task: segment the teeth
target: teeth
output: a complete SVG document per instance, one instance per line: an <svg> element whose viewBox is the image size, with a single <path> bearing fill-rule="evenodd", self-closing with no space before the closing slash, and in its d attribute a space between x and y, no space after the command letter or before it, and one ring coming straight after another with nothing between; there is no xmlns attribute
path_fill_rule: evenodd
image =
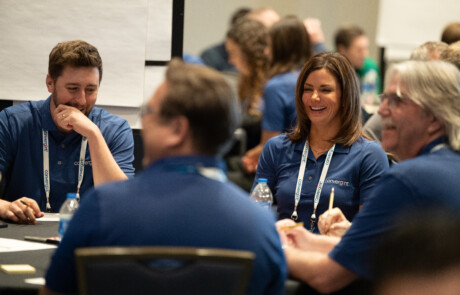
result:
<svg viewBox="0 0 460 295"><path fill-rule="evenodd" d="M325 109L327 107L311 107L312 110L317 111Z"/></svg>

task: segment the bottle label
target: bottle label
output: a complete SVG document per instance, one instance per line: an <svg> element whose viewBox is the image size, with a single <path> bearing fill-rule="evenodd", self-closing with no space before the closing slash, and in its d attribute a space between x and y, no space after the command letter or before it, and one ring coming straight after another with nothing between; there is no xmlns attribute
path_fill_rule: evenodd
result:
<svg viewBox="0 0 460 295"><path fill-rule="evenodd" d="M70 218L62 218L60 219L59 228L59 235L62 236L63 236L65 232L67 229L68 225L70 222Z"/></svg>

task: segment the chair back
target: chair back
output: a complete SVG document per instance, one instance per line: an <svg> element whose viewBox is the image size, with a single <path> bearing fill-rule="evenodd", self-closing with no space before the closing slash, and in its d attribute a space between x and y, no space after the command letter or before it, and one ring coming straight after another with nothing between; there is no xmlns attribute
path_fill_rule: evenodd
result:
<svg viewBox="0 0 460 295"><path fill-rule="evenodd" d="M166 294L170 295L179 294L245 294L251 273L252 265L255 255L250 251L198 248L170 247L97 247L95 248L81 248L76 250L77 275L80 294L88 295L99 294Z"/></svg>

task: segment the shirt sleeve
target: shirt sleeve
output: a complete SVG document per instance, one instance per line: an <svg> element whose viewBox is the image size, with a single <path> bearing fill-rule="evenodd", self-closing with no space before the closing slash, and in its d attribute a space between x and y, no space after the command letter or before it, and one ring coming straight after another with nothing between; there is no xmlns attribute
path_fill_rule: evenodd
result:
<svg viewBox="0 0 460 295"><path fill-rule="evenodd" d="M256 174L254 180L253 186L251 192L257 184L257 180L260 178L266 178L271 191L275 196L274 184L276 180L276 170L277 165L276 163L277 155L279 151L277 146L279 143L279 138L285 135L279 135L268 140L264 146L258 163Z"/></svg>
<svg viewBox="0 0 460 295"><path fill-rule="evenodd" d="M77 293L77 288L76 267L74 251L78 248L91 246L91 242L97 234L100 222L100 210L99 201L94 190L87 193L87 197L82 200L80 208L77 211L71 221L62 241L51 259L51 263L46 275L46 286L52 291L60 293Z"/></svg>
<svg viewBox="0 0 460 295"><path fill-rule="evenodd" d="M134 142L132 130L128 123L125 120L118 128L111 138L107 143L108 146L115 160L119 166L128 177L133 177L135 172L133 167L134 155Z"/></svg>
<svg viewBox="0 0 460 295"><path fill-rule="evenodd" d="M376 188L374 196L366 203L361 211L356 215L350 228L344 236L339 244L330 252L329 256L334 260L349 270L366 279L372 279L372 262L374 253L373 251L380 240L381 235L394 227L393 220L397 214L403 210L408 210L410 205L413 204L413 190L406 184L395 176L387 174L381 181Z"/></svg>
<svg viewBox="0 0 460 295"><path fill-rule="evenodd" d="M388 161L386 154L380 145L375 141L368 141L366 145L363 150L363 158L361 162L360 173L360 205L362 205L369 199L373 192L381 177L387 170L389 166Z"/></svg>
<svg viewBox="0 0 460 295"><path fill-rule="evenodd" d="M283 96L289 95L288 93L284 93L285 87L272 83L269 81L265 87L264 92L264 100L265 108L262 120L262 129L269 131L276 131L281 132L285 129L284 125L286 113ZM292 101L296 98L292 97Z"/></svg>
<svg viewBox="0 0 460 295"><path fill-rule="evenodd" d="M16 149L12 148L13 140L11 134L12 128L9 123L8 117L6 111L2 111L0 114L0 172L4 173L7 171L12 160L13 153Z"/></svg>

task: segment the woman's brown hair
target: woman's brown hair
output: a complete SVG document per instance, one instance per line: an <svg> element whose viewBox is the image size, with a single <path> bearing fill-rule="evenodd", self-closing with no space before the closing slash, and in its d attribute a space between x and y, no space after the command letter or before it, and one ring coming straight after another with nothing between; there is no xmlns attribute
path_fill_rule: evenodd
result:
<svg viewBox="0 0 460 295"><path fill-rule="evenodd" d="M287 135L294 143L308 138L311 126L311 122L306 113L302 99L305 81L312 72L321 69L325 69L337 79L341 90L342 95L340 101L339 115L342 123L340 128L336 136L329 141L349 146L355 142L363 135L361 118L360 97L359 86L355 71L347 58L343 55L339 53L321 53L311 58L304 66L297 81L295 100L296 102L297 120L297 124L294 129L293 133Z"/></svg>

